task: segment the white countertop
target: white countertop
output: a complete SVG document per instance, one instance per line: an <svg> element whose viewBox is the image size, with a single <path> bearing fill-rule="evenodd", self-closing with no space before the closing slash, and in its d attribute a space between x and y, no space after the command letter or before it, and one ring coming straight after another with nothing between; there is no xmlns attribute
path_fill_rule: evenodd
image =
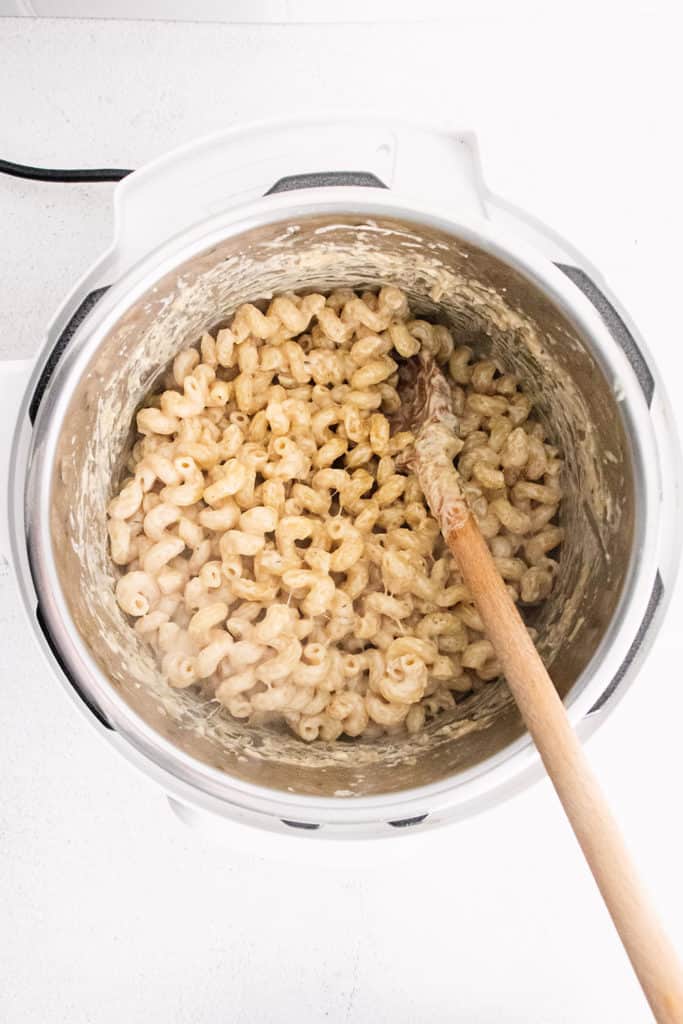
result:
<svg viewBox="0 0 683 1024"><path fill-rule="evenodd" d="M19 609L14 582L6 569L0 577L0 869L0 1020L5 1024L210 1024L410 1022L635 1024L648 1019L647 1009L549 784L544 782L495 811L434 835L415 856L366 873L324 864L293 867L265 862L195 833L174 819L161 792L104 744L45 670ZM552 224L600 267L639 324L671 388L683 374L680 320L682 211L679 106L682 82L675 5L619 5L573 4L560 15L554 5L485 3L445 25L263 26L0 20L1 157L48 166L137 166L177 144L238 121L327 107L394 109L478 130L486 176L493 189ZM683 950L683 829L681 824L683 589L680 585L655 649L637 681L587 750L630 840L633 852L673 938ZM46 322L66 291L109 241L111 187L36 184L0 177L0 358L34 353Z"/></svg>

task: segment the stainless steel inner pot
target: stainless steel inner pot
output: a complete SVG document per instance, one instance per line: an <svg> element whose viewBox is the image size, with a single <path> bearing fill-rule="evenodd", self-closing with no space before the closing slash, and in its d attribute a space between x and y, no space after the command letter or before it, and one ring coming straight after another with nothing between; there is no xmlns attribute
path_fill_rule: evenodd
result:
<svg viewBox="0 0 683 1024"><path fill-rule="evenodd" d="M116 572L108 557L105 509L130 448L135 411L177 351L226 320L240 303L262 299L287 289L329 290L338 286L373 287L389 282L406 290L417 313L451 325L457 337L520 376L566 460L562 520L566 534L557 586L537 618L541 648L560 692L570 704L589 683L606 652L634 572L634 555L644 541L645 519L641 497L642 455L608 355L553 291L500 248L435 217L392 213L367 201L350 213L335 204L304 205L295 213L280 207L211 232L197 232L181 246L147 261L132 279L115 285L80 327L57 366L37 414L26 500L29 560L42 620L58 659L85 699L148 760L194 789L245 806L257 798L351 798L397 795L443 784L510 750L524 730L505 684L496 681L431 723L421 736L307 746L287 733L247 727L187 692L169 689L152 657L112 598Z"/></svg>

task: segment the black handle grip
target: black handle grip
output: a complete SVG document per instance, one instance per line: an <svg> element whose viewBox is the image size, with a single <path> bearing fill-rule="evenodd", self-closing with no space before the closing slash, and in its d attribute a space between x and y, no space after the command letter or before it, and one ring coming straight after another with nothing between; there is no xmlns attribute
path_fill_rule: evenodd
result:
<svg viewBox="0 0 683 1024"><path fill-rule="evenodd" d="M640 349L630 330L610 301L587 274L578 267L556 263L555 265L582 291L595 307L615 340L625 353L634 371L645 396L648 406L651 405L654 389L654 378Z"/></svg>
<svg viewBox="0 0 683 1024"><path fill-rule="evenodd" d="M578 267L557 263L556 266L582 291L597 310L615 340L623 350L632 367L649 406L651 406L655 384L653 376L645 359L633 335L614 306L590 277ZM590 709L589 714L598 710L604 706L615 691L638 654L661 600L664 590L662 579L658 572L646 611L635 638L621 666L608 686Z"/></svg>
<svg viewBox="0 0 683 1024"><path fill-rule="evenodd" d="M76 310L63 330L48 357L34 391L29 407L29 417L32 424L34 424L40 404L58 362L76 331L99 300L108 291L108 286L104 286L89 293L84 299Z"/></svg>
<svg viewBox="0 0 683 1024"><path fill-rule="evenodd" d="M312 188L346 186L374 187L386 189L387 187L377 176L369 172L351 171L335 171L333 172L317 172L292 175L281 178L264 194L269 195L281 192Z"/></svg>
<svg viewBox="0 0 683 1024"><path fill-rule="evenodd" d="M389 821L388 824L394 828L400 828L413 827L419 825L427 819L428 813L400 820Z"/></svg>
<svg viewBox="0 0 683 1024"><path fill-rule="evenodd" d="M662 579L658 571L646 611L637 633L624 660L609 685L590 709L588 715L601 709L613 694L638 654L662 598L664 590Z"/></svg>
<svg viewBox="0 0 683 1024"><path fill-rule="evenodd" d="M81 691L64 662L63 658L52 637L44 617L40 603L38 603L36 609L36 617L41 630L50 649L62 672L75 691L78 696L103 726L113 732L113 728L95 703Z"/></svg>

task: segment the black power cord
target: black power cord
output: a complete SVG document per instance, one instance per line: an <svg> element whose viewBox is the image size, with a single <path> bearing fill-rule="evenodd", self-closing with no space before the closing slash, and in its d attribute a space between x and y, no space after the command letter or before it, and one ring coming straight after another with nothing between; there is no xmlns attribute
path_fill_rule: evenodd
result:
<svg viewBox="0 0 683 1024"><path fill-rule="evenodd" d="M0 172L9 175L20 178L39 181L61 183L79 183L116 182L131 174L133 170L112 168L102 169L61 169L41 168L15 163L0 159Z"/></svg>

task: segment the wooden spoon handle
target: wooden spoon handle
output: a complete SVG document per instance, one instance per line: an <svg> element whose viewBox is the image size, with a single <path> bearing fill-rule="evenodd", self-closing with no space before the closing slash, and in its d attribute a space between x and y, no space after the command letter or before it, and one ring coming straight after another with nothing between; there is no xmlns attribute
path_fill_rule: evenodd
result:
<svg viewBox="0 0 683 1024"><path fill-rule="evenodd" d="M473 515L442 525L446 540L475 603L512 692L556 790L655 1017L660 1024L683 1024L683 976L677 954L666 936L644 892L621 835L566 714L565 708L508 592Z"/></svg>

